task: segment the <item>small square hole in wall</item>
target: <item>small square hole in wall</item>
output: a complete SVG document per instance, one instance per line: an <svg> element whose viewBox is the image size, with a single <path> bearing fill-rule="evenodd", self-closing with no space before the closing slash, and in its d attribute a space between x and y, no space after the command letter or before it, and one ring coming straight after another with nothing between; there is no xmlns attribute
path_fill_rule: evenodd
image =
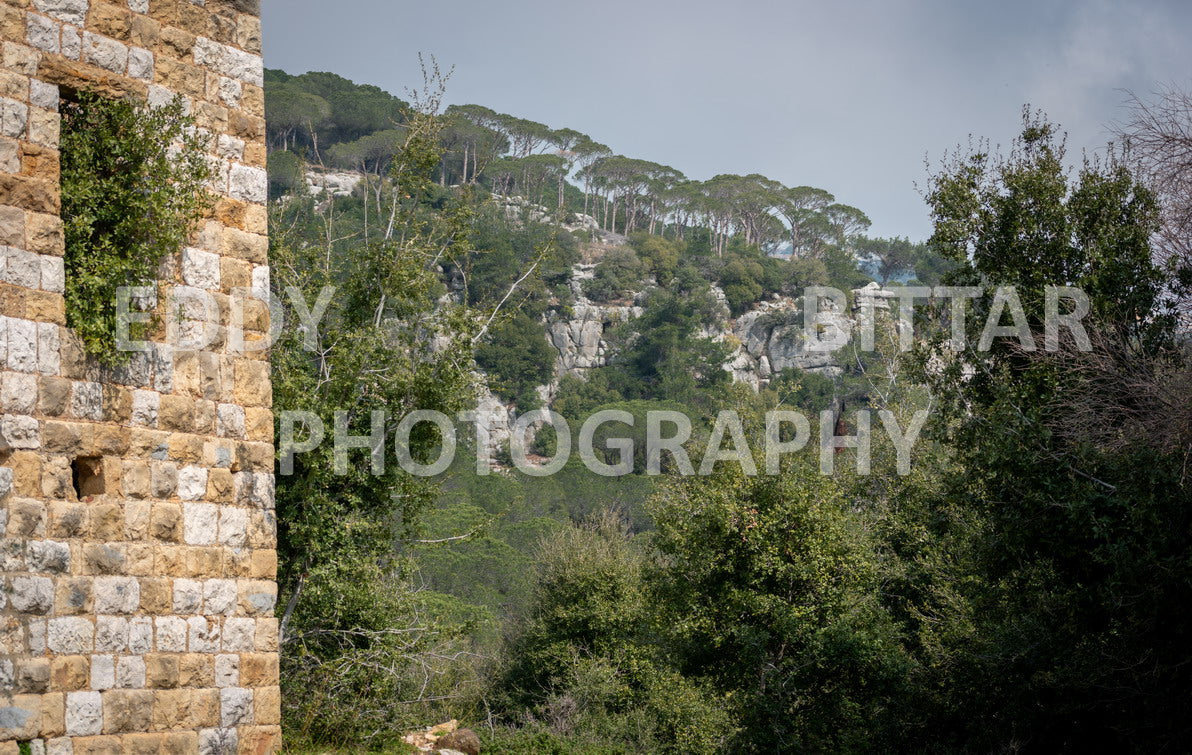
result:
<svg viewBox="0 0 1192 755"><path fill-rule="evenodd" d="M98 496L105 494L105 487L103 473L103 460L99 457L77 457L72 463L72 476L74 489L78 500L82 501L89 497Z"/></svg>

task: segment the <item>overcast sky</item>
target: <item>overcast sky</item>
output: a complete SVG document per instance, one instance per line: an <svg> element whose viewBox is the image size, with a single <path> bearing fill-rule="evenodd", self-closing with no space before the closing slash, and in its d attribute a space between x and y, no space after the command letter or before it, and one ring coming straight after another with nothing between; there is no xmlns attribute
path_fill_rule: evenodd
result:
<svg viewBox="0 0 1192 755"><path fill-rule="evenodd" d="M925 157L934 160L972 134L1005 144L1015 135L1023 103L1042 108L1068 131L1071 154L1100 149L1110 138L1107 126L1123 115L1124 88L1146 94L1160 84L1190 85L1192 73L1192 3L1185 0L848 0L828 3L785 0L501 0L263 0L266 65L293 73L329 71L400 94L419 82L419 51L455 69L448 91L449 103L473 102L551 125L579 129L623 154L668 164L699 180L721 173L760 173L790 185L817 185L865 211L874 222L871 234L926 238L931 228L916 186L926 178Z"/></svg>

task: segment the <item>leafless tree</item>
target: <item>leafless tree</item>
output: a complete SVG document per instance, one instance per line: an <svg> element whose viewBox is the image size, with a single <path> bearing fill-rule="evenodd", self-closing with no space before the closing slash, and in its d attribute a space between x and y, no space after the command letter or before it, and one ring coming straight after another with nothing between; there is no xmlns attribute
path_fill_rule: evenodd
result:
<svg viewBox="0 0 1192 755"><path fill-rule="evenodd" d="M1157 89L1148 100L1131 93L1127 101L1129 115L1125 121L1116 125L1115 130L1125 146L1134 167L1157 193L1162 206L1162 226L1155 240L1157 259L1172 271L1192 269L1192 92L1172 86ZM1180 302L1180 310L1187 322L1192 321L1192 304L1186 289Z"/></svg>

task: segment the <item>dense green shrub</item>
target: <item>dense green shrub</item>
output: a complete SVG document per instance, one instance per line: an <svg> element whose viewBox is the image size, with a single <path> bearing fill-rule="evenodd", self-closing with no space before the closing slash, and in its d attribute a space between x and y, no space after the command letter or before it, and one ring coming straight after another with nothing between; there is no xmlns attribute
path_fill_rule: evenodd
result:
<svg viewBox="0 0 1192 755"><path fill-rule="evenodd" d="M631 249L616 249L606 254L595 267L593 278L584 282L583 287L584 294L594 301L605 303L629 298L640 286L646 268Z"/></svg>
<svg viewBox="0 0 1192 755"><path fill-rule="evenodd" d="M535 391L535 387L547 383L553 375L555 351L547 341L542 324L519 312L508 320L493 328L485 341L476 350L476 362L488 375L490 388L507 401L514 401L523 412L536 408L541 402Z"/></svg>
<svg viewBox="0 0 1192 755"><path fill-rule="evenodd" d="M208 202L203 188L213 173L206 154L206 141L194 128L194 120L185 114L181 99L156 109L124 99L110 99L82 91L75 100L63 104L61 139L61 214L64 221L67 324L78 333L86 350L106 364L116 364L128 357L117 345L118 288L151 284L162 258L180 251Z"/></svg>

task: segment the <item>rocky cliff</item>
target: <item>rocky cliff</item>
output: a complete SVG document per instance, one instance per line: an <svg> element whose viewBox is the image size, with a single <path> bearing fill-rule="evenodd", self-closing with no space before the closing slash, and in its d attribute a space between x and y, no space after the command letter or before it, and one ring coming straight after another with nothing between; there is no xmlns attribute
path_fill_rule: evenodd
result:
<svg viewBox="0 0 1192 755"><path fill-rule="evenodd" d="M712 291L724 306L721 326L706 329L700 336L729 345L734 349L723 366L736 382L746 384L759 391L773 376L792 368L835 377L844 372L836 352L809 349L805 338L801 299L778 297L764 301L735 319L730 317L723 293L714 285ZM583 282L592 278L595 264L582 262L573 268L570 283L574 304L569 308L549 311L544 317L546 336L555 351L555 379L537 390L547 405L555 397L561 377L568 375L584 376L592 370L607 365L612 351L607 339L611 329L641 315L648 287L636 294L632 304L601 304L588 299L583 292ZM838 311L831 301L824 300L815 321L821 340L832 340L837 332L851 333L867 317L872 317L875 308L884 309L895 294L873 283L852 293L859 306L850 312ZM489 424L491 453L506 444L519 410L484 388L477 409Z"/></svg>

